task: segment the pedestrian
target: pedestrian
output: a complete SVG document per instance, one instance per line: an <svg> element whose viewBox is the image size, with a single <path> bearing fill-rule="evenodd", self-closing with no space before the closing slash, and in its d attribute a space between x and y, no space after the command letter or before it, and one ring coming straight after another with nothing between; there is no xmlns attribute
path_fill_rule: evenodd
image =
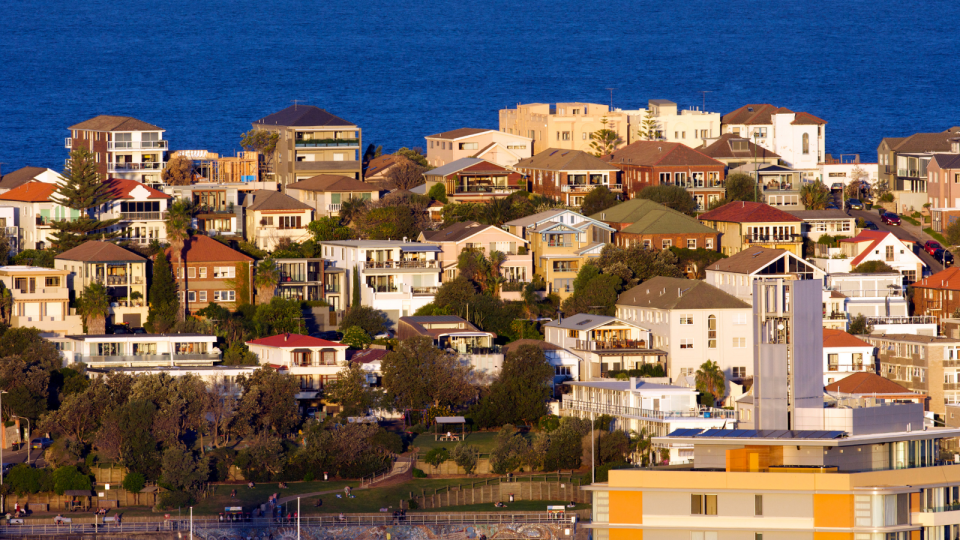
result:
<svg viewBox="0 0 960 540"><path fill-rule="evenodd" d="M322 505L322 499L320 498L318 498L315 504L315 507L321 507Z"/></svg>

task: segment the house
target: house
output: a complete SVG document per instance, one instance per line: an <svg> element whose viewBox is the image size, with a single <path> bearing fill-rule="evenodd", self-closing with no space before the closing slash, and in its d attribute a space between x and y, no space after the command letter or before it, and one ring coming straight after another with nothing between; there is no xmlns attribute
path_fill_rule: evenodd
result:
<svg viewBox="0 0 960 540"><path fill-rule="evenodd" d="M558 385L571 380L579 380L582 358L569 350L542 340L526 338L514 341L502 346L502 351L505 357L525 345L534 345L543 351L547 361L555 370L553 384Z"/></svg>
<svg viewBox="0 0 960 540"><path fill-rule="evenodd" d="M47 338L56 343L66 367L78 363L82 363L91 368L111 368L208 367L218 364L221 359L216 336L191 333L169 334L124 334L84 335L79 332L78 334Z"/></svg>
<svg viewBox="0 0 960 540"><path fill-rule="evenodd" d="M277 182L282 188L297 181L322 174L341 175L357 179L362 178L362 139L361 130L358 126L316 106L295 104L278 112L271 114L252 123L253 129L277 133L279 137L274 154L264 163L263 174L266 180Z"/></svg>
<svg viewBox="0 0 960 540"><path fill-rule="evenodd" d="M652 348L668 352L667 375L673 379L694 374L705 361L712 360L718 364L727 381L740 381L753 375L751 348L753 344L752 308L749 304L703 281L657 276L621 293L616 303L617 318L651 329Z"/></svg>
<svg viewBox="0 0 960 540"><path fill-rule="evenodd" d="M98 172L102 180L111 177L132 180L145 184L158 186L162 183L161 174L166 162L165 155L168 146L163 137L164 129L131 117L121 116L100 115L83 122L70 126L71 136L65 140L65 148L72 150L83 147L89 150L95 157Z"/></svg>
<svg viewBox="0 0 960 540"><path fill-rule="evenodd" d="M509 134L522 136L532 140L531 153L537 154L549 149L571 150L587 152L591 152L592 134L601 129L610 129L616 133L619 141L618 146L625 144L630 140L631 130L636 130L636 126L631 126L629 116L626 112L618 110L611 111L609 106L599 104L579 103L558 103L554 105L542 103L520 104L514 109L500 109L499 114L499 131Z"/></svg>
<svg viewBox="0 0 960 540"><path fill-rule="evenodd" d="M856 234L856 217L848 214L841 210L807 210L785 209L788 213L802 220L801 231L801 236L808 239L815 244L824 235L847 237Z"/></svg>
<svg viewBox="0 0 960 540"><path fill-rule="evenodd" d="M702 145L695 150L725 164L728 169L736 169L741 166L753 163L765 165L777 165L780 161L780 156L772 151L754 143L749 139L733 133L723 133L718 137L706 139Z"/></svg>
<svg viewBox="0 0 960 540"><path fill-rule="evenodd" d="M891 137L883 138L878 146L878 185L884 186L893 193L898 210L902 212L921 209L923 205L929 202L928 175L929 164L935 154L960 154L960 128L953 127L943 132L935 133L918 133L905 137Z"/></svg>
<svg viewBox="0 0 960 540"><path fill-rule="evenodd" d="M316 217L333 217L338 216L342 204L351 199L359 199L369 202L374 202L380 200L380 192L376 185L340 175L319 175L310 178L298 181L286 187L286 194L313 209Z"/></svg>
<svg viewBox="0 0 960 540"><path fill-rule="evenodd" d="M324 406L323 393L326 385L338 379L338 374L347 365L346 352L349 346L309 336L294 334L280 334L247 342L250 352L256 355L261 365L268 365L279 371L283 371L297 379L301 390L295 396L302 408ZM326 404L326 412L337 412L339 407Z"/></svg>
<svg viewBox="0 0 960 540"><path fill-rule="evenodd" d="M622 193L618 168L585 151L550 147L529 158L519 161L514 167L528 179L530 192L543 195L561 202L567 206L580 207L584 196L598 186L603 186L615 193Z"/></svg>
<svg viewBox="0 0 960 540"><path fill-rule="evenodd" d="M825 392L830 395L835 396L851 397L882 400L895 403L913 403L925 405L928 396L911 391L905 387L874 373L872 364L870 370L850 374L825 386Z"/></svg>
<svg viewBox="0 0 960 540"><path fill-rule="evenodd" d="M307 227L313 219L313 207L296 199L289 195L275 191L259 190L246 197L246 239L261 249L272 251L285 239L295 243L304 241L311 236Z"/></svg>
<svg viewBox="0 0 960 540"><path fill-rule="evenodd" d="M474 370L495 376L502 368L504 356L499 346L495 344L496 334L482 331L471 323L460 317L451 315L439 316L405 316L400 318L397 325L397 338L401 340L419 336L429 337L437 347L456 355L463 361L472 366Z"/></svg>
<svg viewBox="0 0 960 540"><path fill-rule="evenodd" d="M506 257L501 266L501 273L508 283L526 284L533 277L532 259L527 248L528 241L510 232L492 225L482 225L476 222L461 222L437 231L422 231L417 240L423 243L441 246L440 259L443 271L442 280L447 281L454 279L459 273L457 268L459 256L464 249L476 249L481 251L488 257L494 250L503 253Z"/></svg>
<svg viewBox="0 0 960 540"><path fill-rule="evenodd" d="M604 246L612 241L614 229L600 221L586 217L570 210L549 210L505 223L504 227L513 234L529 241L534 267L534 273L543 277L547 284L547 292L557 292L563 299L572 292L573 281L582 265L599 255Z"/></svg>
<svg viewBox="0 0 960 540"><path fill-rule="evenodd" d="M65 180L62 175L48 168L27 166L4 175L0 176L0 195L29 182L42 182L50 184L58 184Z"/></svg>
<svg viewBox="0 0 960 540"><path fill-rule="evenodd" d="M960 394L958 390L960 359L960 340L949 337L906 334L870 334L861 338L876 348L878 374L903 386L915 393L929 396L926 410L941 416L945 413L945 404L960 404Z"/></svg>
<svg viewBox="0 0 960 540"><path fill-rule="evenodd" d="M902 275L907 285L922 277L925 264L914 252L913 242L902 240L889 232L864 230L854 237L841 239L838 258L834 258L833 249L829 254L831 258L813 258L812 262L829 274L838 273L850 273L860 264L871 261L878 261L887 264Z"/></svg>
<svg viewBox="0 0 960 540"><path fill-rule="evenodd" d="M246 192L240 186L225 184L198 183L185 186L165 186L163 191L175 199L189 201L193 204L198 231L210 235L230 236L240 238L244 237L244 214L241 202Z"/></svg>
<svg viewBox="0 0 960 540"><path fill-rule="evenodd" d="M715 137L720 133L720 123L721 117L719 113L703 111L699 107L686 109L678 111L677 103L666 99L653 99L648 101L648 109L625 110L630 126L626 142L632 143L639 138L644 138L646 129L644 122L649 118L653 120L654 126L652 139L674 143L681 143L691 147L699 146L703 140Z"/></svg>
<svg viewBox="0 0 960 540"><path fill-rule="evenodd" d="M874 162L861 162L859 154L842 154L835 157L827 153L824 161L819 164L819 178L823 184L831 188L836 184L841 184L845 191L850 184L859 181L862 188L872 188L878 185L878 164Z"/></svg>
<svg viewBox="0 0 960 540"><path fill-rule="evenodd" d="M937 273L927 277L913 284L913 315L932 317L938 323L943 323L944 319L954 318L954 314L960 309L960 270L956 267L949 267Z"/></svg>
<svg viewBox="0 0 960 540"><path fill-rule="evenodd" d="M111 200L97 216L101 219L119 219L120 221L109 229L122 231L117 241L129 241L146 246L155 240L161 243L166 243L166 229L165 220L171 197L158 190L134 180L118 178L112 178L104 181Z"/></svg>
<svg viewBox="0 0 960 540"><path fill-rule="evenodd" d="M324 272L325 261L321 258L274 258L273 261L279 273L279 280L275 295L282 298L295 299L302 301L313 301L324 300L325 294L325 285L329 279ZM339 282L335 282L333 288L339 288Z"/></svg>
<svg viewBox="0 0 960 540"><path fill-rule="evenodd" d="M68 285L68 271L57 269L27 266L0 266L0 281L6 289L10 291L10 324L12 328L35 327L47 332L53 332L61 335L68 334L79 334L83 332L83 322L74 308L70 308L71 298L71 291Z"/></svg>
<svg viewBox="0 0 960 540"><path fill-rule="evenodd" d="M189 313L194 313L214 303L231 310L244 303L252 303L254 259L223 244L209 237L197 235L185 240L181 258L174 254L173 248L167 248L163 254L170 262L178 288L181 306Z"/></svg>
<svg viewBox="0 0 960 540"><path fill-rule="evenodd" d="M824 386L828 386L854 374L866 373L875 374L876 370L873 358L873 346L859 338L839 329L829 329L823 328L823 356Z"/></svg>
<svg viewBox="0 0 960 540"><path fill-rule="evenodd" d="M933 209L960 209L960 154L942 154L938 153L932 155L927 165L927 201Z"/></svg>
<svg viewBox="0 0 960 540"><path fill-rule="evenodd" d="M321 243L322 255L328 262L325 272L343 272L343 282L349 289L342 294L341 310L349 307L346 300L351 298L355 283L359 283L362 304L384 311L392 321L397 322L399 318L411 315L419 308L433 301L440 282L441 266L439 257L442 250L440 246L400 240L349 240L345 241L325 241Z"/></svg>
<svg viewBox="0 0 960 540"><path fill-rule="evenodd" d="M142 327L147 318L149 302L148 295L148 268L147 259L135 253L110 242L89 241L55 256L54 268L69 272L67 276L67 286L78 296L91 284L98 283L106 287L110 300L110 306L106 322L107 326L124 324L130 327Z"/></svg>
<svg viewBox="0 0 960 540"><path fill-rule="evenodd" d="M615 240L617 245L621 247L640 245L648 249L667 249L674 246L689 249L701 249L718 250L720 245L718 231L702 224L696 219L674 210L651 200L634 198L592 215L591 219L601 221L616 230Z"/></svg>
<svg viewBox="0 0 960 540"><path fill-rule="evenodd" d="M804 176L813 179L825 155L825 127L827 122L809 113L792 111L786 108L767 104L747 104L721 117L722 132L746 138L780 156L783 164L793 169L804 171Z"/></svg>
<svg viewBox="0 0 960 540"><path fill-rule="evenodd" d="M646 186L671 185L683 187L691 194L699 210L704 210L724 197L724 187L725 168L724 164L683 144L660 141L636 141L615 151L601 159L623 171L620 176L625 194L633 198Z"/></svg>
<svg viewBox="0 0 960 540"><path fill-rule="evenodd" d="M523 135L488 129L461 128L432 135L426 137L427 162L433 167L441 167L464 158L477 158L507 168L512 168L519 160L533 156L533 139Z"/></svg>
<svg viewBox="0 0 960 540"><path fill-rule="evenodd" d="M28 182L0 195L0 207L11 209L5 211L4 235L9 239L13 239L16 232L19 250L42 249L49 247L50 235L55 231L51 229L51 221L61 219L77 219L80 215L79 211L64 207L52 201L51 198L59 188L58 184L39 182ZM16 226L19 230L10 229Z"/></svg>
<svg viewBox="0 0 960 540"><path fill-rule="evenodd" d="M651 334L650 330L628 321L615 317L580 313L572 316L548 322L544 327L545 341L571 351L585 361L580 364L581 371L578 376L578 380L585 381L608 377L608 372L625 370L640 369L647 364L658 364L666 370L666 352L654 349L651 343Z"/></svg>
<svg viewBox="0 0 960 540"><path fill-rule="evenodd" d="M732 256L749 247L757 246L785 250L802 257L801 219L764 203L740 201L734 201L702 214L697 217L704 224L721 232L720 242L722 254Z"/></svg>
<svg viewBox="0 0 960 540"><path fill-rule="evenodd" d="M750 163L729 171L732 173L746 174L758 180L765 202L771 206L788 210L801 210L805 208L800 199L800 189L802 185L801 171L781 165L757 165Z"/></svg>
<svg viewBox="0 0 960 540"><path fill-rule="evenodd" d="M925 322L924 318L908 317L908 305L902 284L903 278L899 273L833 273L824 277L823 308L824 327L846 330L850 320L861 315L867 318L868 324L877 325L890 333L917 333L917 329L925 329L915 325Z"/></svg>
<svg viewBox="0 0 960 540"><path fill-rule="evenodd" d="M353 350L347 350L347 358L349 362L358 364L365 375L368 386L373 387L378 387L382 386L382 359L390 352L386 349L373 349Z"/></svg>
<svg viewBox="0 0 960 540"><path fill-rule="evenodd" d="M727 258L718 260L706 268L706 281L721 290L749 304L753 305L753 296L754 282L769 278L781 278L795 280L823 279L825 275L823 271L789 251L782 249L776 249L753 246Z"/></svg>
<svg viewBox="0 0 960 540"><path fill-rule="evenodd" d="M424 177L426 181L425 189L429 191L435 184L443 184L447 198L455 202L486 202L496 198L504 198L518 191L526 191L527 182L520 173L484 159L469 157L465 157L425 172Z"/></svg>

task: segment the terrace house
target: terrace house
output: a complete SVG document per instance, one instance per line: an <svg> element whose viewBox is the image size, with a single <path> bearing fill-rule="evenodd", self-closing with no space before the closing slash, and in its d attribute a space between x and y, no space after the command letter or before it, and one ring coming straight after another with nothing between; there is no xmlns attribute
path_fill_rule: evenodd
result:
<svg viewBox="0 0 960 540"><path fill-rule="evenodd" d="M886 186L893 194L899 211L920 210L923 204L929 202L928 175L930 162L936 154L960 154L960 128L953 127L943 132L935 133L918 133L905 137L891 137L883 138L878 146L878 184ZM938 175L938 181L943 179Z"/></svg>
<svg viewBox="0 0 960 540"><path fill-rule="evenodd" d="M461 222L437 231L423 231L418 238L419 242L441 246L440 259L443 271L442 280L449 281L455 278L459 273L457 268L459 256L464 249L473 249L481 251L488 257L494 250L503 253L506 257L501 267L501 273L508 283L525 284L533 277L532 259L527 248L528 241L510 232L492 225L482 225L476 222Z"/></svg>
<svg viewBox="0 0 960 540"><path fill-rule="evenodd" d="M529 182L531 192L547 196L561 202L567 206L580 207L584 196L598 186L603 186L618 194L622 192L618 168L585 151L577 150L566 150L558 148L548 148L531 157L522 160L515 165L515 169L525 175Z"/></svg>
<svg viewBox="0 0 960 540"><path fill-rule="evenodd" d="M944 319L954 318L954 314L960 307L960 270L956 267L950 267L923 279L913 284L914 293L912 299L914 306L914 315L931 317L938 323L943 323Z"/></svg>
<svg viewBox="0 0 960 540"><path fill-rule="evenodd" d="M725 164L683 144L660 141L636 141L601 159L621 170L621 180L626 194L633 198L645 187L655 185L673 185L684 187L694 199L699 210L704 210L711 204L724 197Z"/></svg>
<svg viewBox="0 0 960 540"><path fill-rule="evenodd" d="M190 201L194 206L196 223L198 231L211 235L219 235L239 237L243 237L244 223L243 207L241 203L244 192L237 186L225 184L198 183L185 186L165 186L163 190L175 199Z"/></svg>
<svg viewBox="0 0 960 540"><path fill-rule="evenodd" d="M532 138L503 131L471 128L461 128L428 136L426 140L427 160L432 167L441 167L464 158L479 158L503 167L512 168L519 160L533 156L533 142Z"/></svg>
<svg viewBox="0 0 960 540"><path fill-rule="evenodd" d="M934 209L960 209L960 153L943 154L938 153L932 155L927 166L927 201Z"/></svg>
<svg viewBox="0 0 960 540"><path fill-rule="evenodd" d="M735 201L700 215L697 218L704 224L721 232L720 243L722 253L730 257L749 247L757 246L776 249L783 249L802 257L802 238L800 234L802 220L781 210L762 203L739 201Z"/></svg>
<svg viewBox="0 0 960 540"><path fill-rule="evenodd" d="M110 242L88 241L75 248L66 251L56 256L53 264L56 269L68 271L68 286L78 295L88 286L96 282L105 286L110 297L110 305L106 322L108 326L124 324L130 327L142 327L146 321L148 312L148 288L147 284L148 268L147 259L135 253Z"/></svg>
<svg viewBox="0 0 960 540"><path fill-rule="evenodd" d="M100 115L69 127L71 134L65 141L66 148L72 150L83 147L89 150L94 155L101 180L110 177L126 179L156 186L161 185L161 172L165 165L165 154L168 148L167 141L163 139L164 129L131 117Z"/></svg>
<svg viewBox="0 0 960 540"><path fill-rule="evenodd" d="M504 198L515 192L526 190L527 183L522 174L494 163L478 158L467 157L459 159L424 173L427 191L438 183L444 185L446 196L454 202L483 202L498 198Z"/></svg>

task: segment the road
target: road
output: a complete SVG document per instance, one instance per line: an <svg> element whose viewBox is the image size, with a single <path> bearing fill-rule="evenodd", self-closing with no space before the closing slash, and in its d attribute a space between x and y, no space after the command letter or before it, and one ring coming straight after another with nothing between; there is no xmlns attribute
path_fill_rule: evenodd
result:
<svg viewBox="0 0 960 540"><path fill-rule="evenodd" d="M852 216L873 222L882 231L887 231L892 233L898 238L905 239L921 243L921 245L928 240L933 239L921 231L921 227L912 225L902 220L902 226L887 225L881 222L879 212L875 210L851 210L846 213ZM938 261L921 249L917 254L921 259L929 268L931 273L936 273L944 269Z"/></svg>
<svg viewBox="0 0 960 540"><path fill-rule="evenodd" d="M23 449L15 451L7 449L4 449L3 454L3 464L14 463L25 463L27 458L27 449L25 446ZM30 452L30 462L36 464L38 467L42 467L46 465L43 455L46 450L35 449Z"/></svg>

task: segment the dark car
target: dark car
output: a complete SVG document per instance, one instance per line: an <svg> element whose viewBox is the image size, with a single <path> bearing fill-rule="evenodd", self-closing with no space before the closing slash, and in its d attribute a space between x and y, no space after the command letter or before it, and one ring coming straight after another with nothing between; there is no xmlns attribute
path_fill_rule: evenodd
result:
<svg viewBox="0 0 960 540"><path fill-rule="evenodd" d="M863 210L864 206L860 200L853 198L846 200L846 205L847 209L854 210Z"/></svg>
<svg viewBox="0 0 960 540"><path fill-rule="evenodd" d="M832 192L833 191L842 191L844 187L843 183L833 183L831 187Z"/></svg>
<svg viewBox="0 0 960 540"><path fill-rule="evenodd" d="M932 255L937 261L942 263L945 267L953 265L954 258L951 252L943 248L938 248Z"/></svg>
<svg viewBox="0 0 960 540"><path fill-rule="evenodd" d="M325 331L313 335L313 337L330 341L334 341L339 342L342 337L342 333L335 331Z"/></svg>
<svg viewBox="0 0 960 540"><path fill-rule="evenodd" d="M131 330L132 335L133 334L147 334L146 330L142 327L136 327Z"/></svg>
<svg viewBox="0 0 960 540"><path fill-rule="evenodd" d="M48 438L38 438L31 441L31 449L44 449L50 447L53 443L52 439Z"/></svg>
<svg viewBox="0 0 960 540"><path fill-rule="evenodd" d="M885 224L898 226L901 224L901 220L899 216L891 212L887 212L881 215L881 221Z"/></svg>
<svg viewBox="0 0 960 540"><path fill-rule="evenodd" d="M828 209L835 209L839 210L840 208L833 202L829 202L826 206L825 208Z"/></svg>
<svg viewBox="0 0 960 540"><path fill-rule="evenodd" d="M130 334L132 333L127 327L123 326L116 326L112 328L112 333L115 334Z"/></svg>
<svg viewBox="0 0 960 540"><path fill-rule="evenodd" d="M862 228L875 231L879 230L878 226L874 223L871 221L865 221L863 226Z"/></svg>
<svg viewBox="0 0 960 540"><path fill-rule="evenodd" d="M934 240L927 240L924 245L923 248L929 255L933 256L938 249L943 249L943 246L938 242Z"/></svg>

